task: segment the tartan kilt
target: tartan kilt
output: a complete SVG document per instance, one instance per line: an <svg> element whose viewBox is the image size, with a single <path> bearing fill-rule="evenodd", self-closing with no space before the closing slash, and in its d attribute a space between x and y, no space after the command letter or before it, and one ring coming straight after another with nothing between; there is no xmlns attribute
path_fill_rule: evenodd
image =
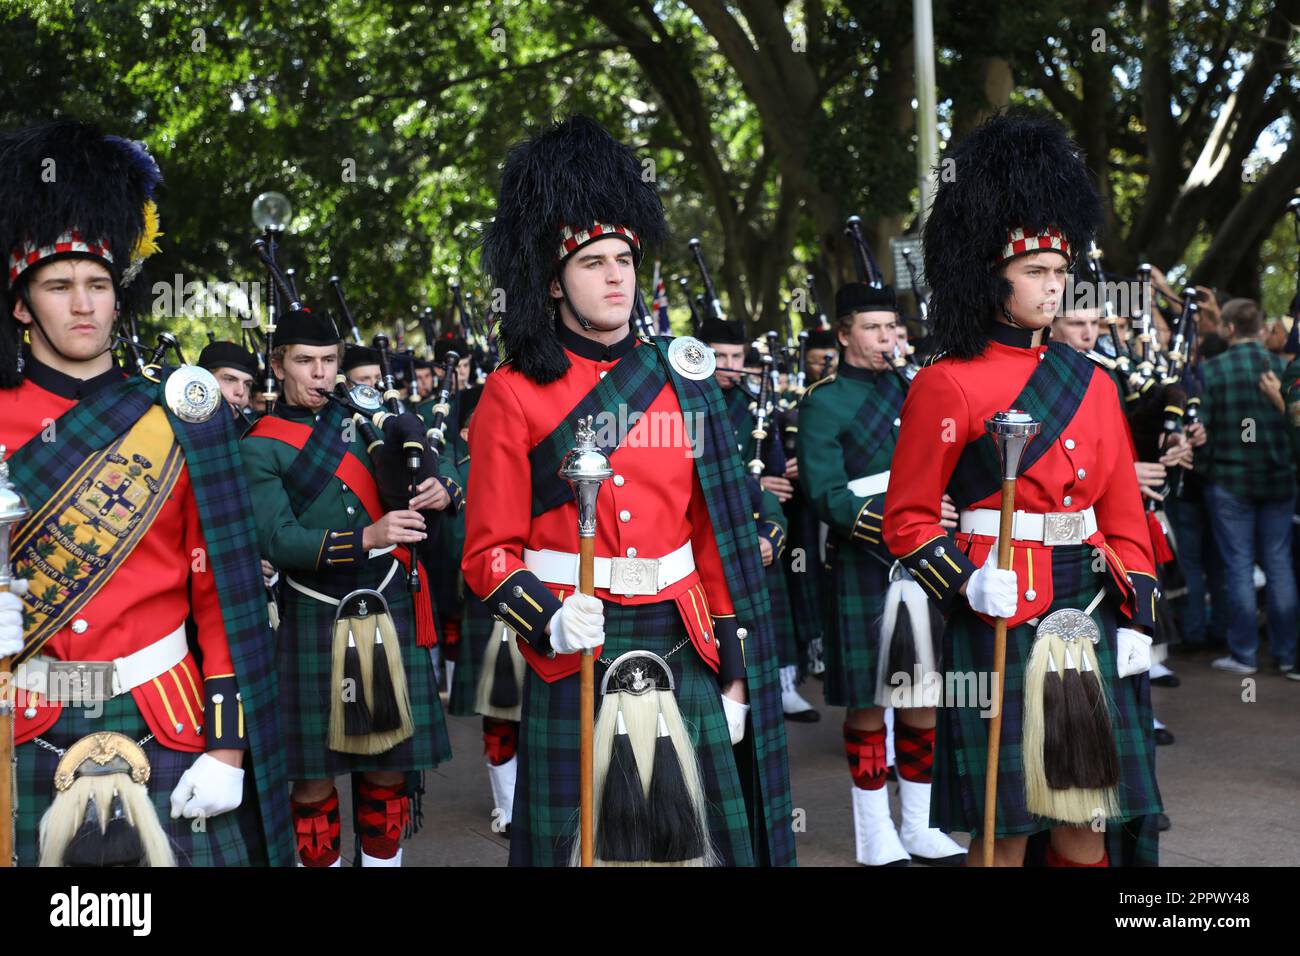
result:
<svg viewBox="0 0 1300 956"><path fill-rule="evenodd" d="M461 629L460 648L454 671L448 705L448 711L452 716L471 717L479 714L475 708L477 687L489 640L496 620L478 598L466 591Z"/></svg>
<svg viewBox="0 0 1300 956"><path fill-rule="evenodd" d="M790 524L786 550L782 559L791 609L791 615L802 666L811 641L823 635L822 609L824 602L818 538L818 522L806 507L791 508L789 501L786 506ZM801 550L800 570L795 570L795 550Z"/></svg>
<svg viewBox="0 0 1300 956"><path fill-rule="evenodd" d="M331 698L331 658L333 622L337 607L306 596L287 584L284 590L276 653L286 768L289 780L327 779L350 773L377 771L405 772L432 769L452 756L429 651L416 645L412 597L406 589L404 571L399 567L382 593L388 603L400 640L414 723L414 735L386 752L374 755L343 754L332 751L327 746ZM371 571L354 575L304 576L300 583L337 599L361 587L375 587L380 583Z"/></svg>
<svg viewBox="0 0 1300 956"><path fill-rule="evenodd" d="M888 568L864 548L832 537L827 543L827 561L830 568L829 594L824 609L825 631L825 663L824 692L827 705L856 709L876 707L875 697L880 643L879 622L884 610L884 599L888 584Z"/></svg>
<svg viewBox="0 0 1300 956"><path fill-rule="evenodd" d="M791 665L802 666L785 575L780 558L775 558L772 563L763 570L768 587L773 634L777 650L778 666L783 667Z"/></svg>
<svg viewBox="0 0 1300 956"><path fill-rule="evenodd" d="M598 709L600 705L599 687L609 662L633 649L648 650L663 657L684 641L688 642L667 659L674 676L678 706L698 753L708 808L709 836L724 866L753 866L749 819L715 674L693 650L674 601L628 606L605 602L605 643L595 667ZM568 866L578 829L579 795L579 674L548 684L529 668L526 673L509 860L511 866Z"/></svg>
<svg viewBox="0 0 1300 956"><path fill-rule="evenodd" d="M196 833L196 819L170 818L170 795L180 778L200 754L167 749L154 738L142 745L151 767L148 792L180 866L267 866L267 856L257 812L257 797L252 773L246 773L243 803L237 809L205 820ZM15 747L17 800L16 845L20 866L36 866L39 859L38 834L40 821L54 797L54 776L60 756L30 741ZM38 738L62 750L90 733L116 731L138 742L151 733L131 694L125 694L104 702L100 716L92 720L84 709L65 706L57 722Z"/></svg>
<svg viewBox="0 0 1300 956"><path fill-rule="evenodd" d="M1104 636L1096 646L1099 672L1111 703L1111 720L1121 773L1118 789L1119 815L1106 821L1110 830L1123 822L1163 811L1154 771L1154 734L1148 673L1118 679L1115 659L1116 607L1109 594L1091 615ZM944 831L978 833L982 828L988 721L981 717L978 701L969 707L943 706L937 722L930 822ZM1002 729L998 774L996 837L1026 835L1052 828L1056 822L1033 815L1027 810L1021 752L1024 674L1036 628L1024 623L1008 631ZM950 619L944 635L945 699L950 687L949 674L987 675L992 669L994 630L961 603ZM1094 571L1091 545L1054 547L1052 557L1054 598L1048 613L1064 608L1085 609L1103 586L1107 573Z"/></svg>

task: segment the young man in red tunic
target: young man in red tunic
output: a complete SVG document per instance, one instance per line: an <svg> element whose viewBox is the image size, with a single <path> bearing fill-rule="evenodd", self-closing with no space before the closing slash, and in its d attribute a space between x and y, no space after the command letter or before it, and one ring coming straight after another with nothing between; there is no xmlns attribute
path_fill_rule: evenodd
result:
<svg viewBox="0 0 1300 956"><path fill-rule="evenodd" d="M941 182L925 234L925 258L939 358L917 375L905 403L883 523L885 543L950 616L944 639L945 699L938 725L930 822L946 831L963 830L974 834L969 863L979 864L984 840L995 839L995 865L1021 865L1031 835L1050 832L1050 845L1034 844L1056 865L1105 865L1104 831L1161 810L1151 756L1153 744L1147 671L1155 595L1152 550L1119 398L1107 377L1077 352L1048 338L1073 257L1093 235L1102 215L1098 198L1077 149L1052 120L1000 116L968 136L952 152L956 178ZM984 422L1012 408L1031 412L1043 426L1027 447L1016 485L1011 571L996 567L1001 470ZM991 713L993 621L1001 616L1008 624L995 835L983 833L987 716ZM1049 691L1062 682L1107 700L1092 708L1087 726L1065 722ZM959 532L953 536L940 525L940 500L946 490L959 507ZM1074 631L1039 626L1049 614L1073 610ZM1085 746L1076 761L1054 743L1053 728ZM1043 663L1042 694L1025 691L1036 660Z"/></svg>

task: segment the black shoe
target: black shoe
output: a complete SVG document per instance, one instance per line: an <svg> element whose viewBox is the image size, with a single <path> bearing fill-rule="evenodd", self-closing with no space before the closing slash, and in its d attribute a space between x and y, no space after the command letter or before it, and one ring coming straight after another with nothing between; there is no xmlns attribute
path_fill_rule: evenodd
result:
<svg viewBox="0 0 1300 956"><path fill-rule="evenodd" d="M1167 728L1157 728L1155 731L1155 741L1158 746L1165 746L1175 744L1175 737Z"/></svg>
<svg viewBox="0 0 1300 956"><path fill-rule="evenodd" d="M820 713L815 709L808 709L789 713L784 713L784 719L792 722L803 723L814 723L820 721Z"/></svg>
<svg viewBox="0 0 1300 956"><path fill-rule="evenodd" d="M1180 686L1181 682L1177 675L1171 672L1155 678L1150 678L1150 685L1169 688L1176 688Z"/></svg>
<svg viewBox="0 0 1300 956"><path fill-rule="evenodd" d="M1156 813L1156 819L1158 832L1164 832L1169 830L1172 824L1168 815L1164 813Z"/></svg>

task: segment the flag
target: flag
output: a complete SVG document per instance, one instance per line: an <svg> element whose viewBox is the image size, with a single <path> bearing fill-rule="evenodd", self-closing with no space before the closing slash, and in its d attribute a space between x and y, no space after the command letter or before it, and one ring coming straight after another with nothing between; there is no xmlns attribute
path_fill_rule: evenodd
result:
<svg viewBox="0 0 1300 956"><path fill-rule="evenodd" d="M661 275L660 263L657 259L655 263L653 282L653 312L657 319L658 333L663 334L670 334L670 327L668 305L668 300L665 283Z"/></svg>

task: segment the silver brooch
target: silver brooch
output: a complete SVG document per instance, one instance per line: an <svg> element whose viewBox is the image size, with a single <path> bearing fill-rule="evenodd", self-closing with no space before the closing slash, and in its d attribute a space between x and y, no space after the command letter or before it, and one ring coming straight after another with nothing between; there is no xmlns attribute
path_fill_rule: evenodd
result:
<svg viewBox="0 0 1300 956"><path fill-rule="evenodd" d="M688 336L678 336L669 343L667 355L670 365L679 375L691 380L704 380L713 375L716 368L716 359L712 350L696 338Z"/></svg>
<svg viewBox="0 0 1300 956"><path fill-rule="evenodd" d="M164 390L165 401L172 412L184 422L197 423L208 421L216 411L223 399L219 384L210 371L197 366L187 365L178 367L168 378Z"/></svg>

